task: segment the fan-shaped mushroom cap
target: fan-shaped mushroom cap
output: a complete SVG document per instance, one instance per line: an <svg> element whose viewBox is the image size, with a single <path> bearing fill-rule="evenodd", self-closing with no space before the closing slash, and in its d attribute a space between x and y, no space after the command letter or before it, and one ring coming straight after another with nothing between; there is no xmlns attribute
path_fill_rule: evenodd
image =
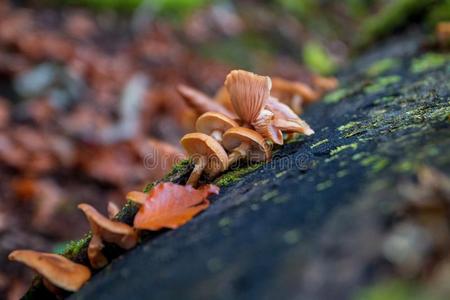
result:
<svg viewBox="0 0 450 300"><path fill-rule="evenodd" d="M227 76L224 84L228 91L235 112L243 122L251 124L259 115L270 95L271 83L270 77L257 75L253 73L241 70L232 70Z"/></svg>
<svg viewBox="0 0 450 300"><path fill-rule="evenodd" d="M248 145L247 156L252 162L257 162L264 161L270 159L271 154L269 148L265 142L264 138L260 134L253 130L248 128L240 127L234 127L225 132L223 136L223 145L229 152L237 148L244 144Z"/></svg>
<svg viewBox="0 0 450 300"><path fill-rule="evenodd" d="M94 235L99 235L104 241L108 242L113 243L124 249L129 249L133 248L136 244L138 239L136 231L130 226L124 223L113 221L102 215L93 207L87 204L83 203L78 205L78 208L83 211L87 218L91 226L92 231Z"/></svg>
<svg viewBox="0 0 450 300"><path fill-rule="evenodd" d="M193 109L196 113L201 114L211 111L212 112L217 112L227 116L231 118L235 118L236 117L232 112L228 111L225 107L220 104L216 102L208 96L201 92L195 89L185 85L178 85L177 90L182 97L185 101L187 105Z"/></svg>
<svg viewBox="0 0 450 300"><path fill-rule="evenodd" d="M191 133L184 135L180 142L188 154L194 161L196 163L201 159L207 158L207 162L206 166L204 170L208 175L213 176L219 173L224 170L228 168L228 156L223 148L216 140L209 136L203 133Z"/></svg>
<svg viewBox="0 0 450 300"><path fill-rule="evenodd" d="M213 112L207 112L202 115L197 119L196 124L196 130L199 132L204 133L211 136L218 141L221 142L222 138L222 133L230 128L240 126L235 121L219 113ZM220 134L215 134L218 132Z"/></svg>
<svg viewBox="0 0 450 300"><path fill-rule="evenodd" d="M49 282L56 287L73 292L79 290L83 284L89 280L91 276L91 272L86 266L72 262L72 261L60 255L56 254L45 253L29 250L15 250L9 254L8 258L12 261L17 261L22 263L33 269L44 277Z"/></svg>

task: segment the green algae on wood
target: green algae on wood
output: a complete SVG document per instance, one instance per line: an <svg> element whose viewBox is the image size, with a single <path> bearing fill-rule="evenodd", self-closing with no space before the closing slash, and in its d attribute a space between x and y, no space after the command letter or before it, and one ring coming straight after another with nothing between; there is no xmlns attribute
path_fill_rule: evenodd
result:
<svg viewBox="0 0 450 300"><path fill-rule="evenodd" d="M423 12L428 10L435 2L435 0L395 0L393 1L389 1L387 5L378 13L370 17L361 25L361 29L355 40L356 47L361 49L367 46L381 38L386 36L406 23L413 16L419 14L423 14Z"/></svg>
<svg viewBox="0 0 450 300"><path fill-rule="evenodd" d="M386 76L378 78L375 82L366 87L365 87L364 91L367 93L376 93L381 91L388 86L396 83L400 81L401 77L397 75L389 75L391 76Z"/></svg>
<svg viewBox="0 0 450 300"><path fill-rule="evenodd" d="M377 61L368 67L366 74L373 77L378 76L399 66L401 62L397 59L388 57Z"/></svg>
<svg viewBox="0 0 450 300"><path fill-rule="evenodd" d="M330 155L333 156L345 150L352 149L352 150L356 150L358 148L358 144L356 143L350 143L352 144L342 145L335 148L336 149L331 150Z"/></svg>
<svg viewBox="0 0 450 300"><path fill-rule="evenodd" d="M311 150L312 149L328 142L329 141L326 137L326 139L321 140L317 142L310 146Z"/></svg>
<svg viewBox="0 0 450 300"><path fill-rule="evenodd" d="M330 104L339 102L341 100L348 94L348 90L343 88L340 88L330 93L325 96L323 102Z"/></svg>
<svg viewBox="0 0 450 300"><path fill-rule="evenodd" d="M335 71L336 67L336 63L334 61L331 57L323 47L322 45L316 42L308 42L303 48L303 61L311 70L315 72L323 75L327 75Z"/></svg>
<svg viewBox="0 0 450 300"><path fill-rule="evenodd" d="M360 124L362 123L358 121L351 121L346 124L342 125L337 128L340 131L347 131L354 127L359 125Z"/></svg>
<svg viewBox="0 0 450 300"><path fill-rule="evenodd" d="M229 185L238 181L244 176L260 168L263 164L264 163L256 163L245 167L234 170L229 171L224 174L215 180L214 183L215 184L221 187Z"/></svg>
<svg viewBox="0 0 450 300"><path fill-rule="evenodd" d="M419 73L427 71L441 66L450 61L450 55L448 55L437 53L430 53L432 52L424 54L423 55L417 58L413 59L410 69L412 73Z"/></svg>
<svg viewBox="0 0 450 300"><path fill-rule="evenodd" d="M414 283L396 279L388 281L380 282L362 289L353 297L353 300L408 300L412 299L421 300L426 300L419 296L418 293L417 283Z"/></svg>
<svg viewBox="0 0 450 300"><path fill-rule="evenodd" d="M319 192L329 188L333 186L333 182L332 180L329 180L322 182L316 185L316 190L319 191Z"/></svg>

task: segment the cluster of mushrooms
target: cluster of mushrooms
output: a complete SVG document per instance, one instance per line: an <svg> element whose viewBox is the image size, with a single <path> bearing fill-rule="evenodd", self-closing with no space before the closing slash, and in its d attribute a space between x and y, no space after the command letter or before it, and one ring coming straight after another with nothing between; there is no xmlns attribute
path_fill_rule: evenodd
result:
<svg viewBox="0 0 450 300"><path fill-rule="evenodd" d="M190 188L197 186L200 176L204 173L210 177L214 177L242 159L247 159L251 162L268 161L271 157L271 144L283 145L284 139L283 133L287 133L286 138L290 138L295 134L311 135L315 132L285 103L279 101L274 95L286 94L290 95L302 94L304 99L312 99L314 91L275 79L276 88L271 92L273 82L270 77L257 75L243 70L234 70L229 73L220 92L221 101L213 102L200 92L186 86L179 86L179 92L192 107L202 113L195 123L197 132L186 134L180 142L195 165L186 184ZM65 291L76 291L91 278L91 269L85 265L75 263L62 255L38 252L30 250L16 250L9 255L9 259L23 263L42 275L44 285L56 295L61 295ZM132 249L138 242L140 229L112 219L120 210L114 206L108 206L108 217L103 216L93 207L87 204L79 204L79 208L85 215L90 225L92 236L87 249L87 255L92 269L100 269L109 263L102 251L105 243L114 244L125 250ZM132 192L126 197L142 205L147 194ZM204 185L199 191L204 190L206 194L219 192L215 190L204 189ZM330 85L330 82L323 81L322 86Z"/></svg>
<svg viewBox="0 0 450 300"><path fill-rule="evenodd" d="M22 263L33 269L43 277L43 285L50 291L56 295L63 295L65 291L73 292L79 290L83 284L87 282L91 276L91 271L87 266L76 263L61 255L57 254L45 253L29 250L16 250L11 252L8 258L13 261L17 261ZM132 248L137 244L139 236L136 229L124 223L119 222L111 219L118 213L118 208L113 206L108 206L109 217L105 217L93 207L84 203L77 206L85 215L90 225L92 236L87 250L87 254L90 264L93 269L100 269L108 264L108 260L102 252L104 246L104 242L114 244L123 249L128 250Z"/></svg>
<svg viewBox="0 0 450 300"><path fill-rule="evenodd" d="M200 176L204 173L209 177L213 177L226 170L235 163L242 159L247 159L250 163L266 161L271 158L271 144L283 145L284 140L283 133L287 134L289 139L295 133L310 135L314 133L310 126L304 121L287 105L271 95L272 81L270 77L257 75L253 73L241 70L234 70L229 73L224 84L224 90L220 91L222 106L203 98L199 93L185 86L180 86L179 91L189 103L193 103L194 107L210 110L202 114L196 121L196 132L187 134L181 139L181 143L195 165L187 183L193 186L197 185ZM284 83L276 80L278 87Z"/></svg>

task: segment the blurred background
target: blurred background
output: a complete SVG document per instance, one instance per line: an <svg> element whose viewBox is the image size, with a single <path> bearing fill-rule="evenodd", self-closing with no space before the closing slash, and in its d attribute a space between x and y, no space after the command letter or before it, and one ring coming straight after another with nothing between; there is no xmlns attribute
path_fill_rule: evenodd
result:
<svg viewBox="0 0 450 300"><path fill-rule="evenodd" d="M80 238L89 228L76 205L86 201L105 213L108 202L122 206L129 190L140 190L148 183L163 176L172 164L184 157L177 141L183 134L192 130L196 115L189 109L175 90L176 85L183 83L199 89L213 97L222 84L230 69L240 68L271 76L276 76L312 84L313 74L332 75L355 55L388 34L402 30L412 24L420 30L429 30L450 14L450 1L422 0L345 0L341 1L321 0L226 1L222 0L126 0L0 1L0 298L16 299L27 287L33 275L17 264L7 263L6 256L12 249L25 248L46 251L61 252L70 240ZM161 156L166 159L164 164L153 163Z"/></svg>

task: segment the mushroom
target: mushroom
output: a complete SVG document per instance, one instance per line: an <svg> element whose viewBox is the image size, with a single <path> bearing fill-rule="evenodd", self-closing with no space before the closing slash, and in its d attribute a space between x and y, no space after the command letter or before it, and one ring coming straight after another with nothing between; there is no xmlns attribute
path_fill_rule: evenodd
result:
<svg viewBox="0 0 450 300"><path fill-rule="evenodd" d="M251 125L255 119L256 120L263 109L270 95L271 83L270 77L257 75L253 73L241 70L232 70L227 76L224 84L228 92L235 112L238 116L246 125Z"/></svg>
<svg viewBox="0 0 450 300"><path fill-rule="evenodd" d="M82 285L90 279L91 275L90 269L83 265L75 263L61 255L48 253L43 253L31 250L15 250L8 255L8 260L20 262L35 270L35 271L43 276L43 283L49 290L55 293L59 293L61 289L68 291L74 292L80 289Z"/></svg>
<svg viewBox="0 0 450 300"><path fill-rule="evenodd" d="M293 107L296 112L300 113L302 102L309 103L313 102L318 99L320 95L306 84L300 82L292 81L277 77L272 77L272 95L284 101L288 101L288 104Z"/></svg>
<svg viewBox="0 0 450 300"><path fill-rule="evenodd" d="M127 193L126 198L127 199L131 201L140 205L142 205L144 204L146 199L148 196L147 194L142 192L136 191L132 191Z"/></svg>
<svg viewBox="0 0 450 300"><path fill-rule="evenodd" d="M127 250L132 248L136 245L138 238L136 231L130 226L124 223L110 220L102 215L93 207L87 204L83 203L78 205L78 208L81 209L89 221L92 233L92 237L88 247L88 257L92 267L96 269L100 268L106 265L108 261L104 255L101 252L104 246L103 241L115 244L122 248Z"/></svg>
<svg viewBox="0 0 450 300"><path fill-rule="evenodd" d="M233 71L226 77L225 86L229 93L235 112L244 122L244 126L252 127L265 138L277 144L283 144L283 137L282 132L285 131L289 133L294 132L299 132L308 135L313 133L312 129L291 110L286 104L279 102L276 98L270 97L271 82L269 77L260 76L244 71Z"/></svg>
<svg viewBox="0 0 450 300"><path fill-rule="evenodd" d="M213 138L203 133L190 133L183 136L180 142L190 157L194 161L195 166L187 182L189 184L195 187L202 173L204 172L212 177L228 168L228 158L227 154L221 145Z"/></svg>
<svg viewBox="0 0 450 300"><path fill-rule="evenodd" d="M254 129L264 137L279 145L283 145L283 137L282 133L285 132L289 134L298 133L306 135L312 135L314 132L306 122L300 118L285 104L279 101L275 97L270 97L266 104L265 108L261 113L257 120L253 123Z"/></svg>
<svg viewBox="0 0 450 300"><path fill-rule="evenodd" d="M251 162L259 162L268 160L271 156L271 152L264 139L260 134L253 130L248 128L242 127L235 127L226 131L223 136L223 145L225 149L231 152L228 158L229 164L230 165L243 158L248 157Z"/></svg>
<svg viewBox="0 0 450 300"><path fill-rule="evenodd" d="M178 85L177 88L178 93L180 94L188 106L192 108L196 112L200 115L206 112L217 112L222 114L230 118L235 118L235 115L220 104L215 101L208 96L201 92L195 89L185 85Z"/></svg>
<svg viewBox="0 0 450 300"><path fill-rule="evenodd" d="M325 77L318 75L314 75L313 78L313 82L315 87L321 92L325 92L336 89L339 84L338 80L334 77Z"/></svg>
<svg viewBox="0 0 450 300"><path fill-rule="evenodd" d="M204 133L211 136L220 143L222 142L222 136L224 132L233 127L239 127L238 123L222 114L214 112L207 112L202 115L197 119L196 124L196 130L199 132Z"/></svg>
<svg viewBox="0 0 450 300"><path fill-rule="evenodd" d="M266 109L270 110L274 115L274 126L281 130L281 131L290 133L295 132L303 134L308 136L314 134L314 132L309 125L296 114L285 104L281 102L277 99L273 97L270 97L266 104Z"/></svg>

